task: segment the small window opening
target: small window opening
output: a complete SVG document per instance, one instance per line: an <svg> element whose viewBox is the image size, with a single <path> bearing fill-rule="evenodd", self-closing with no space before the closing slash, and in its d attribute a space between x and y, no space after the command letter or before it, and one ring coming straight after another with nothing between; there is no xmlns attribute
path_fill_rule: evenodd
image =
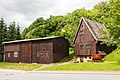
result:
<svg viewBox="0 0 120 80"><path fill-rule="evenodd" d="M18 51L15 51L14 53L14 57L18 57Z"/></svg>
<svg viewBox="0 0 120 80"><path fill-rule="evenodd" d="M81 44L80 47L81 48L85 47Z"/></svg>
<svg viewBox="0 0 120 80"><path fill-rule="evenodd" d="M8 57L10 57L10 53L8 53Z"/></svg>
<svg viewBox="0 0 120 80"><path fill-rule="evenodd" d="M37 57L41 56L39 55L41 54L37 53Z"/></svg>
<svg viewBox="0 0 120 80"><path fill-rule="evenodd" d="M87 44L86 47L87 48L89 49L90 48L90 44Z"/></svg>
<svg viewBox="0 0 120 80"><path fill-rule="evenodd" d="M80 36L81 36L85 33L83 31L80 31Z"/></svg>
<svg viewBox="0 0 120 80"><path fill-rule="evenodd" d="M80 26L83 27L83 25Z"/></svg>

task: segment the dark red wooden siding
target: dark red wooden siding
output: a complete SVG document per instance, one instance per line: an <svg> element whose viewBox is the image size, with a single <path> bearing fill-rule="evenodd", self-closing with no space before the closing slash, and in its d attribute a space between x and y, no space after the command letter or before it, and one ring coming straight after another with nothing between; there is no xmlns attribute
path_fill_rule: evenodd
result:
<svg viewBox="0 0 120 80"><path fill-rule="evenodd" d="M62 37L59 37L55 38L40 40L36 40L30 41L20 42L5 44L5 61L8 62L15 62L30 63L44 63L42 64L57 62L64 58L65 57L69 55L69 45L67 41ZM18 57L14 57L14 52L16 51L20 52L19 53ZM9 58L8 56L8 52L9 53L11 54Z"/></svg>
<svg viewBox="0 0 120 80"><path fill-rule="evenodd" d="M4 48L5 51L20 51L20 43L17 43L13 44L6 44Z"/></svg>
<svg viewBox="0 0 120 80"><path fill-rule="evenodd" d="M32 47L33 50L32 55L33 59L33 63L52 63L53 61L53 56L52 58L53 54L52 48L53 50L52 46L53 48L53 42L52 44L51 40L47 40L49 41L39 41L33 42L33 46Z"/></svg>
<svg viewBox="0 0 120 80"><path fill-rule="evenodd" d="M21 42L20 51L20 62L25 63L31 63L32 61L31 56L32 58L31 54L32 56L32 48L31 50L32 46L31 42L23 42L22 44Z"/></svg>
<svg viewBox="0 0 120 80"><path fill-rule="evenodd" d="M96 42L93 36L87 26L83 20L81 24L81 25L76 38L75 45L75 52L76 56L79 55L90 55L96 53Z"/></svg>
<svg viewBox="0 0 120 80"><path fill-rule="evenodd" d="M58 39L54 39L53 53L53 62L57 62L66 57L69 56L69 44L64 38L60 38Z"/></svg>
<svg viewBox="0 0 120 80"><path fill-rule="evenodd" d="M20 52L20 44L18 43L14 43L16 44L8 44L4 46L4 49L5 53L4 51L5 55L5 61L8 62L19 62L19 57L16 57L14 57L14 52L17 51L19 53ZM8 57L8 52L10 55L10 57ZM20 55L18 53L18 56Z"/></svg>

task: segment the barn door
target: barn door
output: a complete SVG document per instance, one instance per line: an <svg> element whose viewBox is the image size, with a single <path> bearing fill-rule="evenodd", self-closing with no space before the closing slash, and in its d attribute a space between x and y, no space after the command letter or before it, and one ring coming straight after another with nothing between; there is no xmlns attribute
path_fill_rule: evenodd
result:
<svg viewBox="0 0 120 80"><path fill-rule="evenodd" d="M25 42L27 43L21 43L21 51L20 58L20 62L27 63L31 63L31 43L29 42Z"/></svg>
<svg viewBox="0 0 120 80"><path fill-rule="evenodd" d="M32 52L33 56L32 54L32 59L33 63L48 63L53 62L51 60L53 59L50 59L51 55L50 56L52 48L52 43L46 42L34 42L32 48L33 49Z"/></svg>
<svg viewBox="0 0 120 80"><path fill-rule="evenodd" d="M48 50L40 50L38 53L37 51L36 58L37 63L50 63L50 51Z"/></svg>

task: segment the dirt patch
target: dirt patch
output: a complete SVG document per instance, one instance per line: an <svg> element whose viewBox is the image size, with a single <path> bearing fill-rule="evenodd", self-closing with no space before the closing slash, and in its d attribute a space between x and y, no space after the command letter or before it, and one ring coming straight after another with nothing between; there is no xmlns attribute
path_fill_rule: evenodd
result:
<svg viewBox="0 0 120 80"><path fill-rule="evenodd" d="M66 62L62 63L56 63L48 64L44 64L40 67L33 70L34 71L40 71L42 69L50 67L63 65L67 64L71 64L71 62Z"/></svg>

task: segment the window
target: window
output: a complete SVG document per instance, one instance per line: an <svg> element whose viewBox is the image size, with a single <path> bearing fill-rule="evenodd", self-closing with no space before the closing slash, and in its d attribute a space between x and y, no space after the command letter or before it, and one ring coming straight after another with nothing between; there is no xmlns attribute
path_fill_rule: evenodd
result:
<svg viewBox="0 0 120 80"><path fill-rule="evenodd" d="M90 48L90 44L88 44L87 43L86 48Z"/></svg>
<svg viewBox="0 0 120 80"><path fill-rule="evenodd" d="M80 47L81 48L83 48L85 46L81 44Z"/></svg>
<svg viewBox="0 0 120 80"><path fill-rule="evenodd" d="M37 53L37 57L41 56L39 55L41 54Z"/></svg>
<svg viewBox="0 0 120 80"><path fill-rule="evenodd" d="M10 57L10 53L8 53L8 57Z"/></svg>
<svg viewBox="0 0 120 80"><path fill-rule="evenodd" d="M83 25L80 26L83 27Z"/></svg>
<svg viewBox="0 0 120 80"><path fill-rule="evenodd" d="M16 52L18 51L14 52L14 57L18 57L18 52Z"/></svg>
<svg viewBox="0 0 120 80"><path fill-rule="evenodd" d="M80 36L81 36L85 33L83 31L80 31Z"/></svg>

